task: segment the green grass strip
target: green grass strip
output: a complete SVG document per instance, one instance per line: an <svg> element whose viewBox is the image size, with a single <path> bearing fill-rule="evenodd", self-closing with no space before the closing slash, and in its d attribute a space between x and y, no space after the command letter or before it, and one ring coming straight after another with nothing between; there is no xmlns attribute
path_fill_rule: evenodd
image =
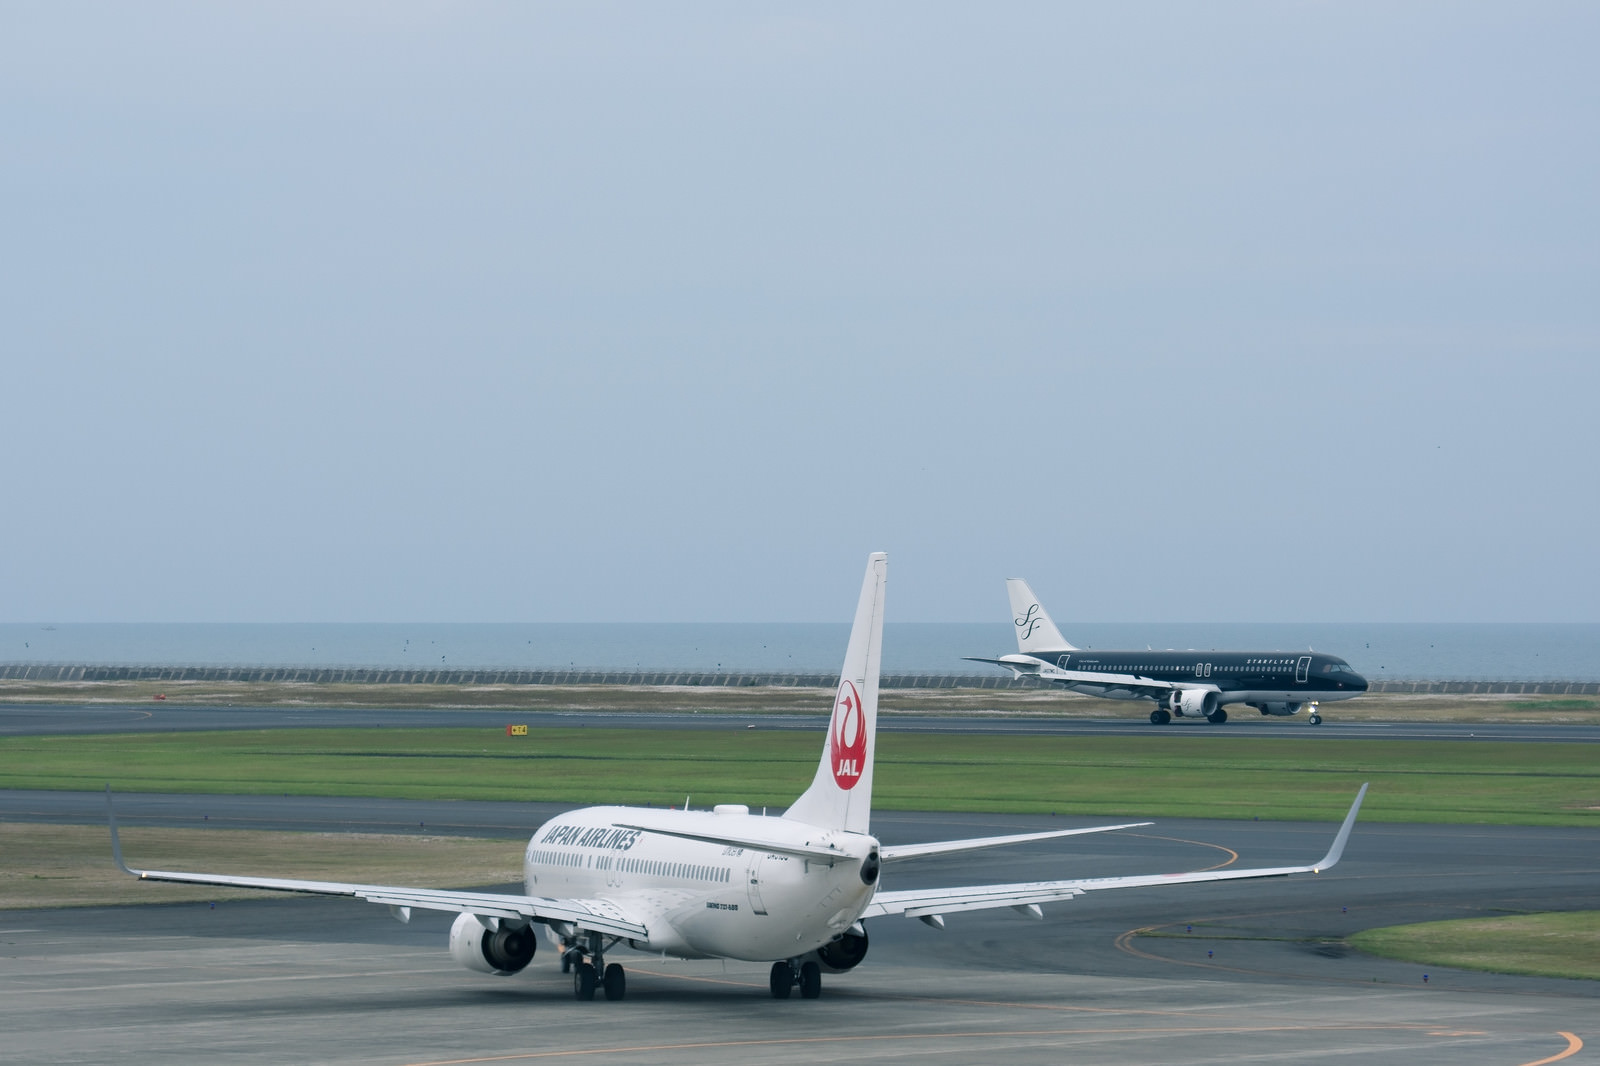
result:
<svg viewBox="0 0 1600 1066"><path fill-rule="evenodd" d="M1444 966L1500 973L1600 980L1600 910L1443 921L1367 930L1350 937L1349 942L1362 951L1389 958L1433 966Z"/></svg>
<svg viewBox="0 0 1600 1066"><path fill-rule="evenodd" d="M1340 818L1361 781L1373 781L1364 821L1600 826L1600 764L1589 745L1486 742L1234 739L1198 731L1193 735L1106 737L1028 737L890 733L880 735L874 802L881 809L1316 820ZM124 791L302 794L644 804L740 802L777 808L789 805L809 783L821 754L821 738L815 733L744 729L734 723L726 730L546 729L518 739L490 729L281 730L0 738L0 788L96 790L107 782Z"/></svg>

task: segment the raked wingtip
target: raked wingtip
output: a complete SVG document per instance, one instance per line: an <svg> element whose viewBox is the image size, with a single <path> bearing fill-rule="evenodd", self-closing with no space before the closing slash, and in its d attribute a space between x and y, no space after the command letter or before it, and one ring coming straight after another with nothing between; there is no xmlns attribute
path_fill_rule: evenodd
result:
<svg viewBox="0 0 1600 1066"><path fill-rule="evenodd" d="M1320 873L1330 869L1339 862L1358 815L1361 806L1370 783L1363 783L1328 852L1321 861L1314 865L1313 872Z"/></svg>

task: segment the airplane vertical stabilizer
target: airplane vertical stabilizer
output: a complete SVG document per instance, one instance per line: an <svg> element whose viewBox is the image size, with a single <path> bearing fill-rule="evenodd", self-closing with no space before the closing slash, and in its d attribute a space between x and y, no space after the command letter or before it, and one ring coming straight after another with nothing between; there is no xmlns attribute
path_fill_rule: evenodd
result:
<svg viewBox="0 0 1600 1066"><path fill-rule="evenodd" d="M1026 582L1017 578L1007 578L1006 583L1020 653L1031 655L1078 650L1064 639Z"/></svg>
<svg viewBox="0 0 1600 1066"><path fill-rule="evenodd" d="M886 553L873 553L869 559L819 766L811 786L786 812L783 818L860 833L869 831L886 571Z"/></svg>

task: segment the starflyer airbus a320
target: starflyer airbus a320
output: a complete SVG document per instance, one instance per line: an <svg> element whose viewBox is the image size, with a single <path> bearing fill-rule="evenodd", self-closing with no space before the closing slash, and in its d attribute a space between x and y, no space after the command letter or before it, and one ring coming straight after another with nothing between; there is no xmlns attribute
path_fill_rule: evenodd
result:
<svg viewBox="0 0 1600 1066"><path fill-rule="evenodd" d="M941 928L946 914L1007 907L1039 919L1042 907L1093 891L1316 873L1334 866L1342 854L1367 787L1363 785L1324 858L1308 865L904 890L887 887L897 864L927 857L1149 824L1112 825L899 846L881 844L870 829L886 555L870 555L833 708L813 783L782 816L756 815L743 805L722 805L708 811L612 806L579 809L553 818L532 835L523 857L524 892L505 894L129 868L124 861L107 788L114 860L139 879L342 896L390 906L403 919L415 908L457 913L449 935L448 953L466 969L500 977L524 971L534 959L541 926L554 944L579 1000L625 998L626 974L616 957L625 949L684 958L770 962L770 990L775 998L817 998L824 975L853 971L868 955L867 919L907 917Z"/></svg>
<svg viewBox="0 0 1600 1066"><path fill-rule="evenodd" d="M1308 723L1318 726L1323 721L1318 702L1352 699L1368 691L1368 682L1338 656L1313 652L1252 651L1092 650L1067 643L1025 580L1010 578L1006 582L1019 652L998 657L965 657L1009 669L1015 677L1030 676L1085 695L1118 700L1152 700L1155 704L1149 719L1153 725L1167 725L1174 718L1202 718L1217 726L1228 721L1227 704L1244 704L1267 716L1288 717L1308 708Z"/></svg>

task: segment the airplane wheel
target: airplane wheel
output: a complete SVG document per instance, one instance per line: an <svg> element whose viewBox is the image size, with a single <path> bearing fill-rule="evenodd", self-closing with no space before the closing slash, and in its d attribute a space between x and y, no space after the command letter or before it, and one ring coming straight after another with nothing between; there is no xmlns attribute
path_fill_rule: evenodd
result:
<svg viewBox="0 0 1600 1066"><path fill-rule="evenodd" d="M1227 712L1221 708L1219 708L1207 716L1208 721L1215 725L1219 725L1224 724L1227 720Z"/></svg>
<svg viewBox="0 0 1600 1066"><path fill-rule="evenodd" d="M623 967L619 964L612 963L605 967L602 981L605 997L608 1001L621 1001L625 995L625 973Z"/></svg>
<svg viewBox="0 0 1600 1066"><path fill-rule="evenodd" d="M592 964L585 962L580 962L573 967L575 998L581 1001L591 1001L594 997L597 981L596 971Z"/></svg>
<svg viewBox="0 0 1600 1066"><path fill-rule="evenodd" d="M1171 717L1170 713L1164 709L1158 709L1150 713L1150 722L1154 725L1166 725L1170 723Z"/></svg>
<svg viewBox="0 0 1600 1066"><path fill-rule="evenodd" d="M815 962L808 961L803 964L800 971L800 990L802 998L809 999L818 999L821 993L821 977L820 966Z"/></svg>
<svg viewBox="0 0 1600 1066"><path fill-rule="evenodd" d="M1317 714L1312 714L1309 718L1309 724L1315 726L1321 724L1322 720L1321 716Z"/></svg>
<svg viewBox="0 0 1600 1066"><path fill-rule="evenodd" d="M787 962L780 961L774 963L771 968L769 982L772 997L776 999L786 999L790 997L794 981L793 971Z"/></svg>

